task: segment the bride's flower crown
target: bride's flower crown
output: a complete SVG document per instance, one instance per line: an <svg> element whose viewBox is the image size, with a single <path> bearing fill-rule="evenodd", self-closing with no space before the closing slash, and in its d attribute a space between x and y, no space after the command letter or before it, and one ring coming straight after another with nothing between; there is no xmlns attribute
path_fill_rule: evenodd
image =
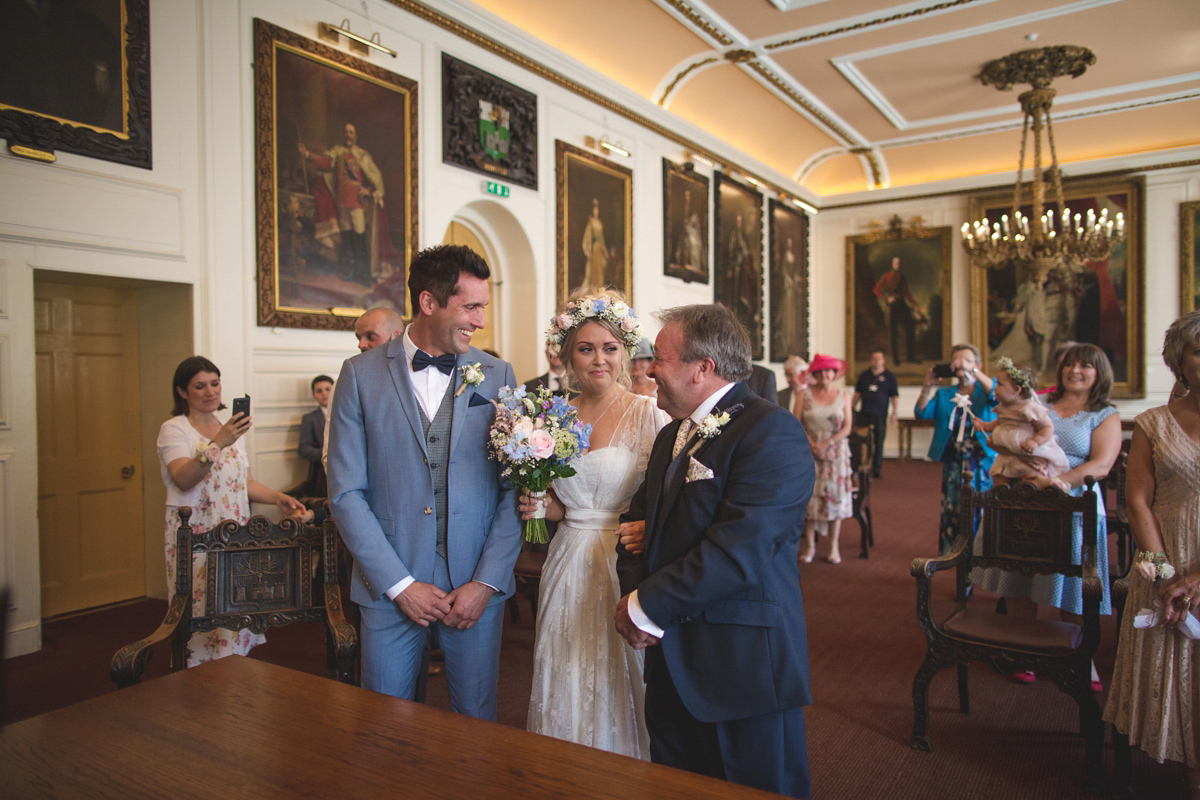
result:
<svg viewBox="0 0 1200 800"><path fill-rule="evenodd" d="M601 295L602 296L587 296L568 302L563 312L553 317L546 335L547 343L560 347L570 330L586 322L596 319L606 320L614 325L620 333L622 341L631 355L636 351L643 335L641 325L633 310L625 302Z"/></svg>

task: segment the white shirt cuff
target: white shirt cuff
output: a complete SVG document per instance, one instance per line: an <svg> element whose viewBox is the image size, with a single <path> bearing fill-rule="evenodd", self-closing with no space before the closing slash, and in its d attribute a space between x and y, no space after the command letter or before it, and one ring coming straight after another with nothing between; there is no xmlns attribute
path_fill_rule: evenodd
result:
<svg viewBox="0 0 1200 800"><path fill-rule="evenodd" d="M638 600L637 590L634 590L629 596L627 607L627 611L632 622L642 631L660 639L663 637L664 633L663 629L653 622L644 612Z"/></svg>
<svg viewBox="0 0 1200 800"><path fill-rule="evenodd" d="M415 578L410 576L403 579L384 592L385 595L388 599L393 601L406 589L415 582Z"/></svg>

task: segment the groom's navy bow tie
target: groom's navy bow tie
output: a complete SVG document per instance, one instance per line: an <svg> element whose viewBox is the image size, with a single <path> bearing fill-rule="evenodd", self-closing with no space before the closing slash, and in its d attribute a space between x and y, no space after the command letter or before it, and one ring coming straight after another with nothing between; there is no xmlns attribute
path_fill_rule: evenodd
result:
<svg viewBox="0 0 1200 800"><path fill-rule="evenodd" d="M412 360L412 367L414 371L421 371L430 366L434 366L445 375L450 375L454 368L456 361L456 356L452 352L435 357L433 357L418 348Z"/></svg>

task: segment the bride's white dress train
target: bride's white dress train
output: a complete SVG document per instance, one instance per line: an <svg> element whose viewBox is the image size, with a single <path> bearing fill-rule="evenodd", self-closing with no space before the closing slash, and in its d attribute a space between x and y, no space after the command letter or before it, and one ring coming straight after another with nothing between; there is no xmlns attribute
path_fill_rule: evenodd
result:
<svg viewBox="0 0 1200 800"><path fill-rule="evenodd" d="M644 716L643 654L633 649L617 632L611 616L620 598L615 562L617 517L627 509L631 497L642 481L655 436L667 420L650 397L634 396L609 446L593 450L575 460L576 475L554 481L554 491L567 510L551 542L540 585L532 689L526 728L531 731L643 759L649 759L649 743Z"/></svg>

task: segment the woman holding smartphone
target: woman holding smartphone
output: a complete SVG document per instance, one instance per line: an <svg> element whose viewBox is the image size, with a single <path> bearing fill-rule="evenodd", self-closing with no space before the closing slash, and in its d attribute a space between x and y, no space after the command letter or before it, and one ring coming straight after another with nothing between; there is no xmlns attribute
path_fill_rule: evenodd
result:
<svg viewBox="0 0 1200 800"><path fill-rule="evenodd" d="M979 369L980 353L973 344L963 343L952 346L950 365L935 365L927 372L914 412L915 418L935 421L933 439L927 456L932 460L941 462L943 466L942 488L943 492L942 508L939 526L939 553L946 553L957 533L960 493L964 470L970 470L973 477L973 489L983 492L992 487L988 472L996 454L986 446L987 435L973 429L967 410L983 421L995 419L994 381ZM942 376L953 377L955 384L932 391Z"/></svg>
<svg viewBox="0 0 1200 800"><path fill-rule="evenodd" d="M157 442L162 477L167 490L165 538L167 581L170 600L175 590L176 538L180 523L177 508L188 505L192 510L190 523L195 532L207 531L223 520L232 519L243 525L250 518L250 502L276 504L284 514L301 514L306 509L296 499L258 483L250 476L248 459L239 441L252 425L248 413L239 412L223 423L215 414L226 407L221 400L220 370L203 356L194 356L184 360L176 369L173 382L173 415L161 426ZM187 645L187 667L233 654L246 655L255 645L265 642L265 636L245 630L234 631L222 628L193 634ZM193 614L202 614L206 573L205 562L193 559Z"/></svg>

